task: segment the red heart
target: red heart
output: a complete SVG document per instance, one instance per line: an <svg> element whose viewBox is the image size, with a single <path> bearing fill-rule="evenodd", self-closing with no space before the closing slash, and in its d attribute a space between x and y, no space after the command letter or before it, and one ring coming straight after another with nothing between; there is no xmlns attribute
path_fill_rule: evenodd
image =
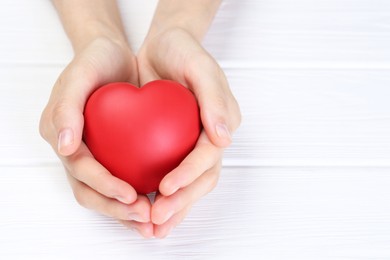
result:
<svg viewBox="0 0 390 260"><path fill-rule="evenodd" d="M172 81L164 80L157 80L147 84L140 88L134 86L128 83L111 83L100 88L92 94L86 104L84 114L84 140L95 158L115 176L127 182L135 188L138 193L145 194L158 190L159 183L165 175L179 165L182 160L193 150L201 130L201 124L197 102L195 98L189 90L180 84Z"/></svg>

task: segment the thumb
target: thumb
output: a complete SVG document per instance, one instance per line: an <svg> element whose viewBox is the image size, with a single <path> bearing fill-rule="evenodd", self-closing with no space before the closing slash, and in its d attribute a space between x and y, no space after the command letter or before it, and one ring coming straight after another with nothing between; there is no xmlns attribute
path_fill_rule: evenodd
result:
<svg viewBox="0 0 390 260"><path fill-rule="evenodd" d="M232 141L232 128L229 121L228 114L228 106L224 100L215 93L215 95L208 95L198 100L201 110L201 117L203 126L208 137L215 146L222 147L226 147L230 145Z"/></svg>
<svg viewBox="0 0 390 260"><path fill-rule="evenodd" d="M239 106L230 89L228 82L224 73L215 60L207 55L202 59L200 55L199 58L189 65L189 72L187 78L191 89L195 95L199 104L202 123L206 133L211 142L216 146L224 148L230 145L232 141L232 134L237 128L241 121L241 115Z"/></svg>
<svg viewBox="0 0 390 260"><path fill-rule="evenodd" d="M203 75L192 81L193 83L191 87L198 100L201 116L203 126L208 137L214 145L224 148L230 145L232 141L232 134L236 129L240 123L240 110L238 104L230 90L227 80L222 71L219 67L215 66L213 70L218 72L216 74L204 73L199 73L196 75ZM207 70L208 73L211 70Z"/></svg>
<svg viewBox="0 0 390 260"><path fill-rule="evenodd" d="M41 116L39 129L41 135L53 148L60 156L68 156L74 153L80 146L82 139L82 134L84 122L83 111L86 98L89 94L82 88L86 83L81 80L67 80L66 73L63 73L57 81L53 88L50 98Z"/></svg>
<svg viewBox="0 0 390 260"><path fill-rule="evenodd" d="M83 117L83 111L74 102L70 101L63 101L60 103L55 105L53 109L53 122L55 137L52 144L59 154L63 156L68 156L72 154L77 150L81 143L83 126L84 122Z"/></svg>

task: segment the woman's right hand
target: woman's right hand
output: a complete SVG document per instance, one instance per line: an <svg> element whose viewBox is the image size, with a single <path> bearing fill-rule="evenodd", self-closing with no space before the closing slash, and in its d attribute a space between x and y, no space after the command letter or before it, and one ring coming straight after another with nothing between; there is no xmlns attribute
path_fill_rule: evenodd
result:
<svg viewBox="0 0 390 260"><path fill-rule="evenodd" d="M75 53L75 57L60 75L53 88L49 101L42 114L40 124L40 132L43 138L51 145L63 164L68 176L76 200L83 206L119 220L122 224L137 230L145 237L153 237L153 226L150 221L151 204L146 196L137 195L136 191L127 183L113 176L95 159L82 139L84 119L83 112L85 104L90 94L98 87L113 81L126 81L138 86L138 74L136 58L126 43L114 41L109 38L99 37L86 44Z"/></svg>

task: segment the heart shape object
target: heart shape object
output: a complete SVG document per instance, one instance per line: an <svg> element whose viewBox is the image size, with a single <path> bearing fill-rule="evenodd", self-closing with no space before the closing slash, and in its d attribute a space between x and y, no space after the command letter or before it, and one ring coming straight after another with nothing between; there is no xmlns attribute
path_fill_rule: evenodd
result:
<svg viewBox="0 0 390 260"><path fill-rule="evenodd" d="M159 184L164 176L179 165L182 160L193 150L201 131L201 123L198 104L192 92L177 82L165 80L158 80L148 83L140 88L134 86L128 83L121 82L108 84L98 89L89 97L84 110L84 140L96 160L115 176L127 182L134 187L139 194L146 194L158 190Z"/></svg>

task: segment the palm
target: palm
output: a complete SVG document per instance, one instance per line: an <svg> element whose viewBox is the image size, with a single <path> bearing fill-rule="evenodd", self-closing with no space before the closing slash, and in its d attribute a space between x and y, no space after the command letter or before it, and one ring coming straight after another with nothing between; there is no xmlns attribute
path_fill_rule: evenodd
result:
<svg viewBox="0 0 390 260"><path fill-rule="evenodd" d="M195 94L200 107L202 123L205 128L201 135L195 148L180 165L166 176L162 181L159 188L160 193L157 197L152 209L151 219L154 224L154 234L159 237L165 237L172 228L181 222L193 204L202 196L209 192L216 185L219 174L223 149L214 145L211 140L214 124L213 119L215 108L219 109L218 103L214 102L213 97L217 96L220 101L221 92L225 100L221 101L236 105L235 101L229 90L223 72L215 61L188 32L178 29L174 29L146 41L142 47L138 56L139 77L141 85L156 79L168 79L177 81L188 87ZM214 92L209 90L214 86Z"/></svg>
<svg viewBox="0 0 390 260"><path fill-rule="evenodd" d="M150 213L150 201L144 196L138 196L130 185L114 177L101 165L96 161L82 140L83 124L83 111L85 103L91 93L98 87L110 82L119 81L128 81L138 86L138 71L135 57L127 46L121 46L107 39L96 39L76 54L74 59L64 70L55 84L49 101L41 117L40 130L42 135L53 147L57 152L65 167L76 199L81 205L120 220L125 224L139 229L146 236L150 236L151 232L150 224L131 221L136 220L149 223ZM72 131L72 141L62 148L59 144L62 137L57 135L64 130L64 126Z"/></svg>
<svg viewBox="0 0 390 260"><path fill-rule="evenodd" d="M80 62L80 65L90 78L91 76L91 81L101 85L111 82L120 81L127 81L133 84L138 84L138 74L135 57L128 48L125 48L110 41L107 41L103 39L99 39L85 49L81 55L74 62Z"/></svg>
<svg viewBox="0 0 390 260"><path fill-rule="evenodd" d="M163 78L175 80L187 86L188 80L186 77L186 70L189 70L191 66L197 62L197 59L191 59L195 57L189 57L194 53L191 53L191 49L199 48L199 45L195 43L189 34L184 31L176 30L154 38L143 45L138 56L139 74L139 78L142 85L152 80Z"/></svg>

